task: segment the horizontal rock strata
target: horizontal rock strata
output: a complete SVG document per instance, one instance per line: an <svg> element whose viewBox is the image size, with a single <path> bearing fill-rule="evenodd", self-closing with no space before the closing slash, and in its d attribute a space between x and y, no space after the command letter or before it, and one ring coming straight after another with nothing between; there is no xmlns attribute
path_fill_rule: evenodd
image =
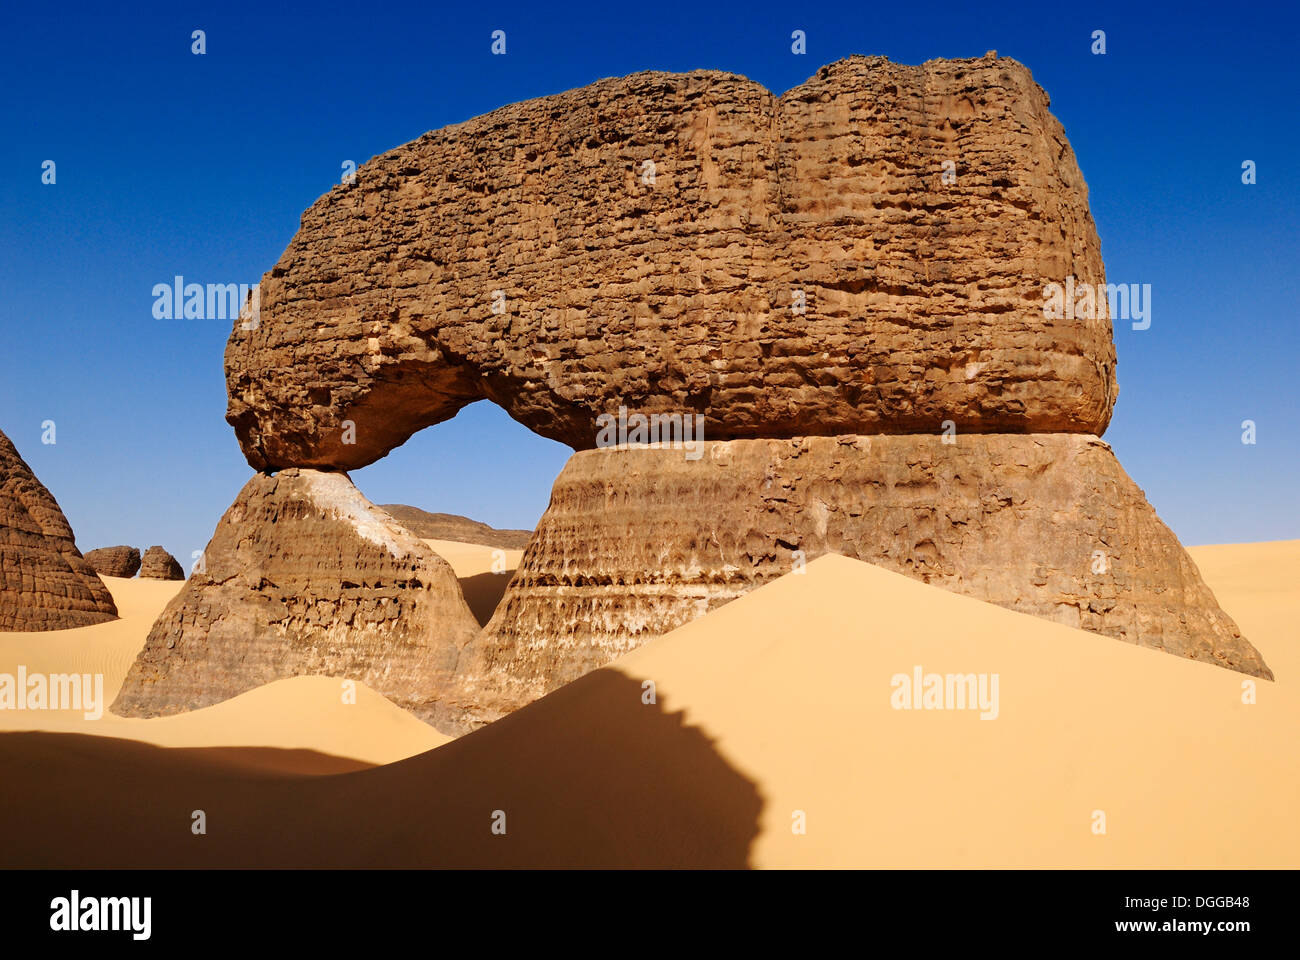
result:
<svg viewBox="0 0 1300 960"><path fill-rule="evenodd" d="M642 73L515 105L432 133L373 159L307 210L289 247L260 285L260 316L236 322L227 348L228 418L254 468L363 466L474 400L490 398L528 428L580 450L596 446L597 416L617 409L705 415L714 439L935 431L948 419L962 432L1103 432L1116 395L1110 319L1045 320L1043 290L1047 282L1105 283L1084 177L1046 95L1023 66L1010 59L936 60L915 67L855 56L831 65L780 97L741 76L713 71Z"/></svg>
<svg viewBox="0 0 1300 960"><path fill-rule="evenodd" d="M250 480L221 520L197 570L155 623L111 710L121 716L152 717L205 707L274 680L301 675L322 675L360 681L428 721L436 720L436 692L445 686L460 649L479 631L451 568L423 542L367 501L344 474L288 469L274 476L259 475Z"/></svg>
<svg viewBox="0 0 1300 960"><path fill-rule="evenodd" d="M461 657L459 706L467 728L501 715L827 552L841 553L1009 609L1263 678L1272 676L1263 660L1217 603L1192 561L1102 440L1084 435L960 435L949 445L938 436L853 436L711 442L694 462L679 450L623 448L581 452L572 457L554 486L551 502L500 606L480 639Z"/></svg>
<svg viewBox="0 0 1300 960"><path fill-rule="evenodd" d="M91 625L115 619L118 613L109 591L77 549L73 532L53 495L39 481L8 438L0 432L0 631L34 631L57 630Z"/></svg>

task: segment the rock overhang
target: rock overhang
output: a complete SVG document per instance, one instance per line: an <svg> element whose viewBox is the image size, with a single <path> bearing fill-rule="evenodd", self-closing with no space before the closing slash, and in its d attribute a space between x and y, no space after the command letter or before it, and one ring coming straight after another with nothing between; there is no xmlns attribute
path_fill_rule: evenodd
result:
<svg viewBox="0 0 1300 960"><path fill-rule="evenodd" d="M467 403L488 398L534 431L580 450L595 446L595 418L623 403L645 412L702 413L715 439L938 431L946 420L965 433L1104 432L1116 396L1114 348L1108 316L1055 322L1044 318L1041 288L1066 277L1105 282L1083 177L1045 94L1022 65L1009 58L937 60L906 67L879 57L854 57L827 66L779 98L754 81L719 71L645 72L518 104L436 131L373 159L306 211L300 231L262 284L258 325L236 324L226 354L230 421L253 467L352 468L374 462L418 430L451 417Z"/></svg>

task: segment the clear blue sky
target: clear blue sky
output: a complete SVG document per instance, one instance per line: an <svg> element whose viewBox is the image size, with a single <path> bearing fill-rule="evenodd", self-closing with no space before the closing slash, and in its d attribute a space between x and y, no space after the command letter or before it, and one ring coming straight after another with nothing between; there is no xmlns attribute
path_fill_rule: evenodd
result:
<svg viewBox="0 0 1300 960"><path fill-rule="evenodd" d="M1165 520L1188 544L1300 537L1297 342L1300 71L1295 50L1300 14L1288 5L1103 4L659 2L576 5L388 3L372 0L292 12L273 3L5 5L0 17L0 334L0 425L62 504L84 550L107 544L165 545L187 566L250 473L226 422L222 354L228 322L153 319L151 288L179 274L198 282L256 282L287 246L303 210L337 181L343 160L364 161L430 130L507 104L643 69L735 71L781 93L845 54L882 54L904 64L997 51L1024 62L1050 95L1088 181L1109 280L1153 284L1152 327L1140 333L1117 324L1121 396L1107 439ZM511 527L534 525L568 453L481 402L353 476L374 502L404 502ZM1259 425L1257 445L1242 445L1240 423L1249 417ZM507 56L490 55L490 33L507 31ZM1107 55L1089 53L1094 29L1107 31ZM789 51L793 29L807 31L807 55ZM207 54L190 54L194 29L206 30ZM1241 163L1256 161L1258 184L1241 184ZM44 420L56 421L57 444L40 443ZM44 160L57 163L57 184L40 183Z"/></svg>

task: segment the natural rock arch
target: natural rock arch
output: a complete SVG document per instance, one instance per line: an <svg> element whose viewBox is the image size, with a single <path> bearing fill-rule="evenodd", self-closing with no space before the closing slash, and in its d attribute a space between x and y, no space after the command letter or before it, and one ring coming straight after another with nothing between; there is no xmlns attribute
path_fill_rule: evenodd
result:
<svg viewBox="0 0 1300 960"><path fill-rule="evenodd" d="M426 136L372 160L306 211L299 234L261 284L258 309L237 322L225 352L229 420L252 467L289 480L253 479L213 538L260 544L237 529L249 501L269 518L290 501L300 524L327 529L321 544L355 542L359 517L388 526L345 476L476 399L489 398L523 424L576 450L498 610L482 633L470 629L453 579L428 577L403 602L438 615L396 619L377 645L360 634L376 686L452 733L487 722L824 552L841 552L1004 606L1268 679L1268 666L1217 604L1194 565L1101 440L1117 395L1111 324L1104 308L1065 321L1044 315L1046 283L1105 284L1084 178L1046 96L1018 62L990 57L908 66L858 56L832 65L781 97L730 73L640 74L505 108ZM314 630L338 638L340 675L358 671L337 618L285 620L267 582L295 564L273 550L235 592L219 577L192 581L159 621L114 710L145 715L233 696L227 675L207 668L239 659L239 635L211 636L205 611L233 602L264 653L264 680L308 668ZM670 449L596 449L597 418L618 409L704 416L710 440L698 461ZM332 596L348 560L332 554L319 587ZM387 580L407 569L405 551L372 558ZM400 691L385 690L385 658L408 665ZM191 689L171 677L175 646L189 651L182 674L204 684ZM331 499L294 493L329 482Z"/></svg>

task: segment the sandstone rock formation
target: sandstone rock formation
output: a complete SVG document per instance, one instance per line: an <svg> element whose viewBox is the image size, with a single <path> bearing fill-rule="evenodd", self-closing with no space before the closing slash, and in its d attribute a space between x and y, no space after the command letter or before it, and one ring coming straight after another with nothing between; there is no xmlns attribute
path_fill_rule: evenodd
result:
<svg viewBox="0 0 1300 960"><path fill-rule="evenodd" d="M623 404L643 412L703 413L713 439L938 430L945 419L964 432L1103 432L1116 395L1110 319L1044 320L1042 289L1050 281L1105 282L1083 176L1046 96L1022 65L1005 57L895 65L880 57L854 57L828 66L780 98L744 77L712 71L638 74L519 104L431 133L370 161L309 209L287 251L261 282L259 324L236 323L226 351L230 421L253 468L363 466L474 400L490 398L531 429L580 450L595 447L596 417ZM955 183L944 182L945 160L954 163Z"/></svg>
<svg viewBox="0 0 1300 960"><path fill-rule="evenodd" d="M92 550L86 553L84 559L99 575L126 578L134 577L141 567L141 555L139 549L129 546L114 546Z"/></svg>
<svg viewBox="0 0 1300 960"><path fill-rule="evenodd" d="M358 677L452 733L485 722L825 552L842 552L999 605L1266 678L1270 670L1205 588L1193 564L1100 439L1116 402L1115 353L1105 300L1065 321L1044 315L1048 283L1105 284L1085 183L1046 95L1018 62L993 57L907 66L859 56L831 65L779 98L745 78L714 72L640 74L505 108L428 135L372 160L311 207L283 257L261 281L258 322L237 321L225 352L230 421L253 468L281 474L254 478L218 528L207 565L157 623L118 703L138 715L204 706L258 683L306 671ZM479 637L448 570L334 472L372 463L420 429L486 398L538 433L576 448L502 604ZM703 416L709 443L700 461L666 449L597 449L600 416L620 412ZM383 549L361 544L377 524Z"/></svg>
<svg viewBox="0 0 1300 960"><path fill-rule="evenodd" d="M410 506L394 504L387 504L379 506L403 526L422 539L448 540L508 549L524 549L534 533L530 530L505 529L501 530L463 516L443 513L432 513Z"/></svg>
<svg viewBox="0 0 1300 960"><path fill-rule="evenodd" d="M117 611L109 591L77 549L73 533L54 496L39 482L9 439L0 432L0 631L43 631L79 627L116 619Z"/></svg>
<svg viewBox="0 0 1300 960"><path fill-rule="evenodd" d="M577 453L555 483L550 507L484 635L462 657L459 698L468 727L497 717L827 552L843 554L1021 612L1271 680L1262 658L1219 607L1189 557L1102 440L1086 435L961 435L950 446L939 436L849 436L708 443L707 454L694 462L672 449L604 449ZM863 630L870 630L870 610L863 610Z"/></svg>
<svg viewBox="0 0 1300 960"><path fill-rule="evenodd" d="M436 693L456 662L459 649L479 631L451 569L429 547L367 501L344 474L287 469L274 476L258 475L251 479L219 523L200 566L157 621L111 708L118 715L142 717L164 715L211 705L273 680L300 675L322 675L361 681L430 722L438 719Z"/></svg>
<svg viewBox="0 0 1300 960"><path fill-rule="evenodd" d="M168 580L172 581L185 579L185 572L177 560L161 546L156 545L148 548L144 554L141 562L140 573L140 578L151 579Z"/></svg>

